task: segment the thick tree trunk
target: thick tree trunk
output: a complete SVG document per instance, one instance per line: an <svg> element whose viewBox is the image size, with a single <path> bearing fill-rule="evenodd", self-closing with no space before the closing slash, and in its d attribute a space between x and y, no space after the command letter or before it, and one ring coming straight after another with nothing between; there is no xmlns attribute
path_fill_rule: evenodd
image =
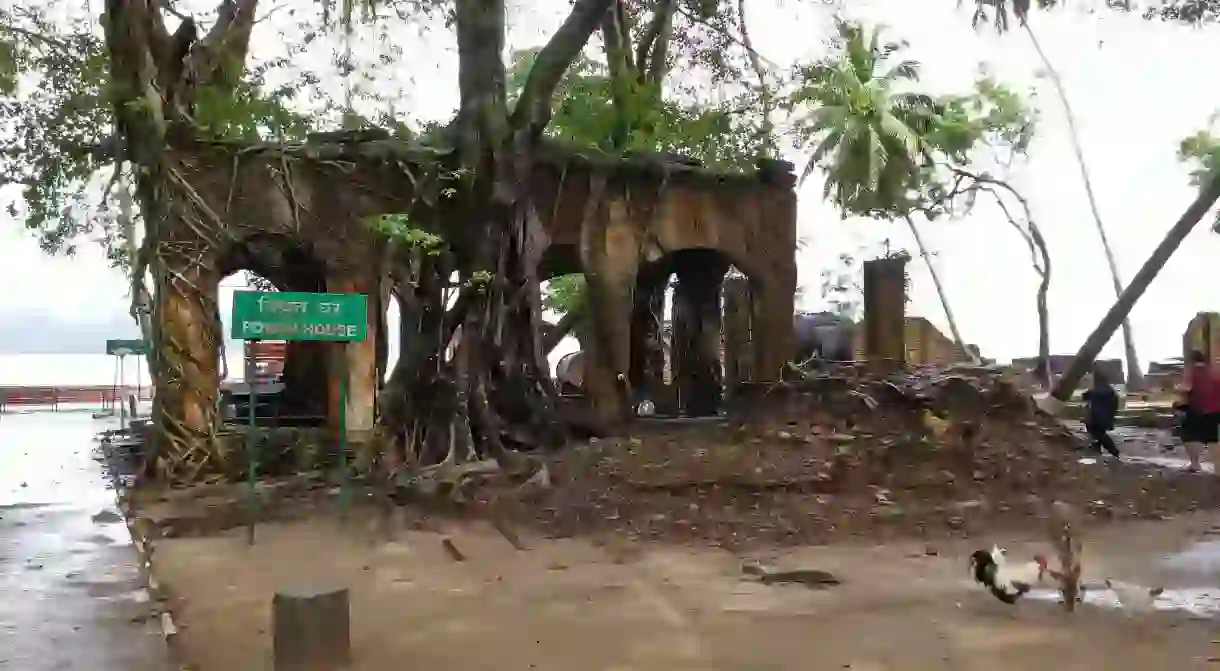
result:
<svg viewBox="0 0 1220 671"><path fill-rule="evenodd" d="M454 306L444 313L441 294L450 270L430 262L420 272L411 313L404 309L404 329L414 315L420 324L420 345L404 350L387 386L383 418L397 434L411 439L410 449L425 462L440 462L447 469L468 458L495 459L503 467L516 468L507 447L556 446L565 438L555 414L556 393L547 370L540 336L541 314L536 271L544 238L525 185L531 169L533 143L548 121L554 88L605 13L611 0L580 0L550 43L539 53L510 122L506 104L504 63L505 18L503 1L457 0L455 4L461 102L456 124L460 163L466 174L461 195L462 217L472 228L459 239L470 248L460 250L462 289ZM444 349L459 326L461 336L455 357L445 360Z"/></svg>
<svg viewBox="0 0 1220 671"><path fill-rule="evenodd" d="M1097 356L1123 320L1127 318L1132 308L1182 242L1220 197L1220 176L1216 176L1204 185L1195 201L1190 205L1145 262L1131 282L1079 350L1071 365L1052 392L1052 396L1062 402L1068 401L1083 378L1090 370Z"/></svg>
<svg viewBox="0 0 1220 671"><path fill-rule="evenodd" d="M155 452L158 472L170 482L195 482L203 475L229 472L232 465L223 461L223 454L215 450L215 433L217 425L218 357L219 324L215 319L214 308L219 280L206 263L170 258L157 278L154 318L159 330L155 352L159 374L154 382L155 404L160 413L155 416L161 427L161 436Z"/></svg>
<svg viewBox="0 0 1220 671"><path fill-rule="evenodd" d="M141 277L146 266L152 270L155 286L150 345L155 355L150 367L155 389L153 418L157 425L151 460L169 480L188 481L228 469L215 441L219 327L216 294L215 240L194 232L196 225L217 235L216 222L184 193L189 190L178 169L170 164L166 151L171 128L180 127L189 133L195 88L208 85L213 95L227 95L239 81L246 54L258 0L224 0L208 33L199 40L194 21L184 20L172 36L166 28L160 5L142 0L106 0L103 22L112 78L111 93L122 154L118 159L131 161L137 178L136 190L145 224L145 238L132 279ZM133 292L141 293L133 280Z"/></svg>
<svg viewBox="0 0 1220 671"><path fill-rule="evenodd" d="M943 286L926 247L915 223L910 215L905 215L904 218L910 229L927 267L945 313L955 344L965 357L973 363L979 363L978 358L972 350L968 349L960 333Z"/></svg>
<svg viewBox="0 0 1220 671"><path fill-rule="evenodd" d="M1039 56L1051 79L1064 110L1069 130L1069 134L1076 160L1085 188L1087 198L1109 268L1116 299L1122 298L1123 288L1115 257L1102 221L1081 145L1075 121L1075 116L1062 81L1057 71L1043 50L1028 22L1022 20L1022 26ZM1124 319L1121 324L1123 333L1127 375L1126 386L1129 391L1138 391L1143 389L1143 374L1139 363L1129 319Z"/></svg>

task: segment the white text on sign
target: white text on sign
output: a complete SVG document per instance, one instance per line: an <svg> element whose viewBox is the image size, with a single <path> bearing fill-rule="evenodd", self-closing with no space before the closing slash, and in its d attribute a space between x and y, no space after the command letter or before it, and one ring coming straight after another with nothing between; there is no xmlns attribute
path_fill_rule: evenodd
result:
<svg viewBox="0 0 1220 671"><path fill-rule="evenodd" d="M310 303L305 301L296 301L280 300L261 295L257 300L260 313L291 314L305 314L308 310ZM341 303L335 302L315 302L319 314L334 315L341 313Z"/></svg>
<svg viewBox="0 0 1220 671"><path fill-rule="evenodd" d="M316 337L355 337L359 332L355 325L342 324L284 323L273 323L242 321L242 332L249 336L286 336L301 333Z"/></svg>

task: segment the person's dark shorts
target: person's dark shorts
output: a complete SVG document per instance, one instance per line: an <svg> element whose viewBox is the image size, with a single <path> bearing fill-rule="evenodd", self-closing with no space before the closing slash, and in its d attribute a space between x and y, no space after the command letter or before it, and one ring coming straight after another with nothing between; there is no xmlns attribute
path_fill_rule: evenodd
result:
<svg viewBox="0 0 1220 671"><path fill-rule="evenodd" d="M1193 412L1188 409L1182 422L1181 431L1181 438L1183 442L1192 443L1220 443L1220 413L1210 413L1202 414Z"/></svg>

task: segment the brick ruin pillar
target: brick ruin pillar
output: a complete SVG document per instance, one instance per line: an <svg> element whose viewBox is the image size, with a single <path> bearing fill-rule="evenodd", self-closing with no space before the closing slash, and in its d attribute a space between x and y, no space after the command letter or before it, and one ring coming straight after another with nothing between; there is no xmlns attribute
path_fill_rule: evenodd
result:
<svg viewBox="0 0 1220 671"><path fill-rule="evenodd" d="M794 311L795 307L796 271L794 260L785 265L779 265L750 275L751 304L753 308L751 316L751 330L753 346L752 382L775 382L780 381L795 350Z"/></svg>
<svg viewBox="0 0 1220 671"><path fill-rule="evenodd" d="M324 344L330 353L326 358L330 367L328 386L328 423L338 436L340 375L344 373L347 383L346 422L348 441L362 441L368 438L374 426L376 392L378 384L377 363L377 329L380 322L376 314L378 302L374 293L381 285L368 270L348 269L332 269L327 278L326 291L333 293L358 293L367 296L367 337L359 342Z"/></svg>
<svg viewBox="0 0 1220 671"><path fill-rule="evenodd" d="M863 262L864 327L865 355L870 364L886 367L903 365L906 360L905 325L906 293L906 257L889 257Z"/></svg>
<svg viewBox="0 0 1220 671"><path fill-rule="evenodd" d="M752 303L748 279L742 276L726 277L723 286L723 312L725 385L726 393L730 395L739 384L752 380L752 353L751 331Z"/></svg>
<svg viewBox="0 0 1220 671"><path fill-rule="evenodd" d="M669 275L658 265L641 269L636 283L631 326L630 369L629 379L637 402L645 398L655 401L663 393L665 357L662 332L664 309L665 287Z"/></svg>
<svg viewBox="0 0 1220 671"><path fill-rule="evenodd" d="M706 256L679 258L676 266L678 281L674 291L674 345L673 350L674 372L681 409L686 416L709 416L717 413L721 395L721 376L720 354L721 332L720 287L729 264L722 260L713 261Z"/></svg>

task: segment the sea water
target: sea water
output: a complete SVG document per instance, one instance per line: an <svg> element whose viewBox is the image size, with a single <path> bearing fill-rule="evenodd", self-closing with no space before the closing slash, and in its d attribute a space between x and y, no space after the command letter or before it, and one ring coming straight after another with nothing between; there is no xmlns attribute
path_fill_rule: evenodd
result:
<svg viewBox="0 0 1220 671"><path fill-rule="evenodd" d="M107 386L115 384L119 374L117 357L101 354L0 354L0 386ZM150 386L151 382L146 363L142 357L130 356L125 358L122 373L124 384L131 386ZM226 343L227 380L244 380L243 350L240 343L232 341ZM557 361L568 353L579 349L575 339L568 337L547 356L553 373ZM392 370L397 356L398 342L397 329L391 327L388 339L387 370Z"/></svg>
<svg viewBox="0 0 1220 671"><path fill-rule="evenodd" d="M116 383L119 375L118 358L102 354L78 354L0 354L0 386L108 386ZM146 363L142 357L128 356L123 363L122 378L127 386L149 386L151 382ZM242 379L242 351L238 349L226 352L229 379Z"/></svg>

